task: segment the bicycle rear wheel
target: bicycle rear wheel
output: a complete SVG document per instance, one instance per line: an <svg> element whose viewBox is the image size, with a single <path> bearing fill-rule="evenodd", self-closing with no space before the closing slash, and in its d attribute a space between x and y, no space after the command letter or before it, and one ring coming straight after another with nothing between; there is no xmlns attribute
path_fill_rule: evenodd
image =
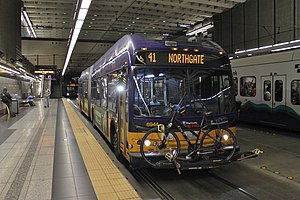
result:
<svg viewBox="0 0 300 200"><path fill-rule="evenodd" d="M158 166L171 161L170 157L173 159L177 157L180 151L180 142L178 137L175 133L171 131L167 133L163 132L159 132L157 127L150 129L144 136L141 141L140 147L140 151L143 159L150 165L154 167L154 166ZM164 138L165 140L164 145L163 142Z"/></svg>
<svg viewBox="0 0 300 200"><path fill-rule="evenodd" d="M210 157L213 156L217 156L222 158L225 160L230 160L231 158L234 154L236 150L237 144L236 138L234 134L230 129L226 128L219 128L215 129L210 129L205 132L200 141L200 148L202 151L203 155L206 155Z"/></svg>

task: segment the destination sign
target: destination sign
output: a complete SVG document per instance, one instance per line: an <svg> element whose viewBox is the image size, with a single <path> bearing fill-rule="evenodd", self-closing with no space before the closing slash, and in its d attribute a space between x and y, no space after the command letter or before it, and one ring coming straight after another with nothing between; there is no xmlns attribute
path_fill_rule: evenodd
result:
<svg viewBox="0 0 300 200"><path fill-rule="evenodd" d="M136 64L158 65L201 65L205 64L205 56L204 54L183 52L173 52L153 51L142 51L144 52L139 52L136 54L135 63Z"/></svg>

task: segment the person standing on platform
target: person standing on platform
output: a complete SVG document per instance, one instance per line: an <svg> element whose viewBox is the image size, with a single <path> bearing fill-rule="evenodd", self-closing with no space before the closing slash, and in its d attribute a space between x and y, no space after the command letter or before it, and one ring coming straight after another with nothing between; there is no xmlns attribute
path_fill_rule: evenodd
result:
<svg viewBox="0 0 300 200"><path fill-rule="evenodd" d="M49 100L51 93L50 89L47 87L45 89L44 95L45 99L45 103L44 107L47 108L45 107L49 108Z"/></svg>
<svg viewBox="0 0 300 200"><path fill-rule="evenodd" d="M3 88L3 93L1 95L1 99L4 104L6 104L7 108L7 110L8 114L15 115L12 113L11 112L12 98L8 91L6 87Z"/></svg>

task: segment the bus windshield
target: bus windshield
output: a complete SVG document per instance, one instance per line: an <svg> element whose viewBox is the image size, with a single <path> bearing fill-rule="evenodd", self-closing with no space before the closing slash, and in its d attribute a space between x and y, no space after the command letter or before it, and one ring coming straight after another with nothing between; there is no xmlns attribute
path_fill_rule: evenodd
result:
<svg viewBox="0 0 300 200"><path fill-rule="evenodd" d="M134 95L134 101L133 108L135 117L168 117L170 114L170 104L177 104L182 96L185 94L185 100L184 104L188 104L191 100L200 99L210 112L211 111L215 114L224 114L232 112L234 108L234 94L232 86L232 78L230 70L203 69L181 68L164 68L156 67L154 68L138 68L134 70L133 81L135 86ZM184 114L184 117L196 116L198 112L197 113L194 107Z"/></svg>

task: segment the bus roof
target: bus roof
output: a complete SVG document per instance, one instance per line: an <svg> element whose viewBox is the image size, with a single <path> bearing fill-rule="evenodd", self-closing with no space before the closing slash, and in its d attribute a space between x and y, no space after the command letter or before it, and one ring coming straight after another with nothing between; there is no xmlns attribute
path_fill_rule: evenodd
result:
<svg viewBox="0 0 300 200"><path fill-rule="evenodd" d="M138 35L132 34L130 35L125 35L112 46L103 56L92 65L93 68L91 73L99 72L103 68L110 62L125 52L128 52L129 56L128 60L130 65L133 61L133 56L135 52L140 50L143 48L147 48L147 50L166 51L170 51L173 46L166 46L164 42L169 40L152 40L146 39ZM221 51L225 53L223 49L217 44L211 41L206 40L202 40L198 42L177 41L176 48L180 49L187 48L196 48L203 52L215 53ZM82 72L82 77L87 72L86 70ZM121 67L120 65L116 67Z"/></svg>

